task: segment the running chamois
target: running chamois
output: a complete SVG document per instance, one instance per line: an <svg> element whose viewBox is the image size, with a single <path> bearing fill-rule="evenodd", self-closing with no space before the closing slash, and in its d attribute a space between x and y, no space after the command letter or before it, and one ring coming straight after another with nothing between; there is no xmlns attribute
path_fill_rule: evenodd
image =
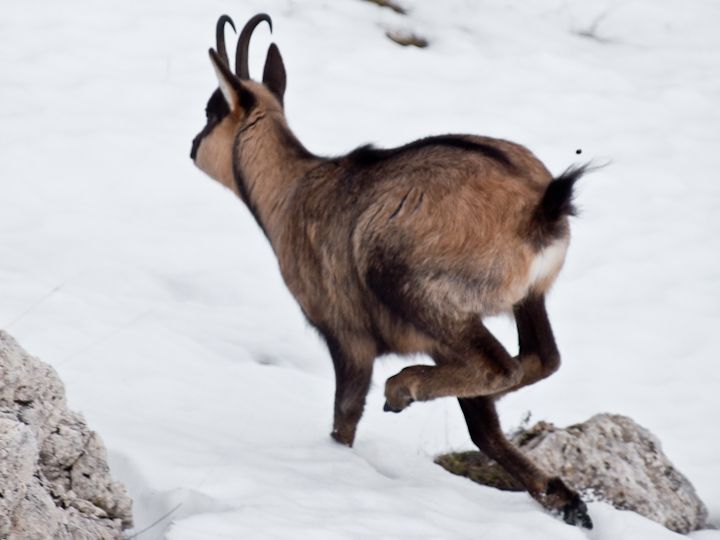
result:
<svg viewBox="0 0 720 540"><path fill-rule="evenodd" d="M216 49L208 51L219 85L206 104L207 124L192 142L191 158L202 171L231 190L245 203L275 251L282 276L306 317L326 340L336 375L333 439L351 447L363 411L375 359L386 353L430 355L435 365L410 365L386 381L384 410L399 412L414 402L457 396L474 444L513 475L542 506L561 515L567 523L592 528L583 500L558 477L549 477L509 443L501 430L495 404L498 397L541 380L559 369L560 358L545 308L545 295L562 267L569 241L568 216L573 213L572 188L586 167L571 167L557 178L525 147L508 141L473 135L446 135L424 138L391 150L363 146L341 157L318 157L306 149L289 128L284 114L285 68L277 45L269 45L261 83L250 79L247 54L252 31L261 21L272 25L269 15L259 14L248 20L237 42L234 74L230 67L224 39L224 27L233 21L224 14L216 24ZM519 336L519 355L513 358L484 325L483 317L513 312Z"/></svg>

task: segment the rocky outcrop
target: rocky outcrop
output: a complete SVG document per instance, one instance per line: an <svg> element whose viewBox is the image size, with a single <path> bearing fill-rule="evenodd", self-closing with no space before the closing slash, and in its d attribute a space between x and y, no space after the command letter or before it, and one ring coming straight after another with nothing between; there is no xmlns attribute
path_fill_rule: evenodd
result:
<svg viewBox="0 0 720 540"><path fill-rule="evenodd" d="M659 439L629 418L619 415L599 414L582 423L563 429L542 421L529 429L520 429L510 435L510 439L536 464L550 474L559 476L581 493L586 501L602 500L620 509L632 510L679 533L686 533L706 527L707 509L696 493L691 483L675 468L662 451ZM507 490L523 489L494 462L479 452L464 452L439 456L436 461L451 472L467 476L480 483Z"/></svg>
<svg viewBox="0 0 720 540"><path fill-rule="evenodd" d="M122 530L132 525L131 501L122 485L111 478L104 447L98 435L89 429L82 416L67 409L63 384L50 366L29 355L6 333L0 330L0 539L17 540L111 540L122 538Z"/></svg>

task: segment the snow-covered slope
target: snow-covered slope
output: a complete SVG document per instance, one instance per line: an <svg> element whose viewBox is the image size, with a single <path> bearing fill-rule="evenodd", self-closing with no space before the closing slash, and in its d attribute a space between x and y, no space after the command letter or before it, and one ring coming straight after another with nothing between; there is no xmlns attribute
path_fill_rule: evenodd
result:
<svg viewBox="0 0 720 540"><path fill-rule="evenodd" d="M667 0L407 1L412 13L407 18L358 0L248 0L241 2L40 0L4 4L0 27L0 323L28 349L56 367L67 384L72 408L82 410L110 448L115 475L128 483L136 500L136 521L140 539L305 538L663 539L675 536L649 520L599 504L589 506L596 527L591 533L565 525L542 511L527 495L501 493L449 475L431 462L435 452L472 447L453 399L414 405L400 415L382 414L382 383L408 360L382 359L354 450L339 447L330 441L333 381L329 356L283 286L271 251L242 204L194 168L188 157L191 139L204 125L203 108L215 82L207 57L217 15L227 12L240 23L259 10L270 12L288 71L287 112L291 126L313 152L337 154L367 141L390 146L432 133L469 132L508 138L526 144L556 173L580 159L611 163L582 182L569 259L548 304L565 363L555 377L503 400L502 419L509 428L531 409L534 416L565 425L604 410L629 415L661 437L667 454L695 483L715 523L720 522L720 369L718 362L720 315L720 152L720 6L712 0L685 3ZM386 28L407 26L431 40L428 50L402 49L382 36ZM269 35L259 28L252 49L251 71L259 75ZM515 339L511 322L498 319L492 326L511 348ZM694 539L720 538L717 531L691 534Z"/></svg>

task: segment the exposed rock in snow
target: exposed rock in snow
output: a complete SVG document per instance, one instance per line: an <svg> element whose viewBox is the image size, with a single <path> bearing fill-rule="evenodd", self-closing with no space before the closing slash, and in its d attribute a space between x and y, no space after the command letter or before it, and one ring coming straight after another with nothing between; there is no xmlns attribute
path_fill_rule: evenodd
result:
<svg viewBox="0 0 720 540"><path fill-rule="evenodd" d="M662 452L660 442L653 434L630 419L621 415L599 414L582 423L562 429L546 422L539 422L530 429L518 429L509 438L535 463L549 473L561 476L570 485L584 494L584 500L602 500L620 509L632 510L679 533L686 533L706 527L707 509L696 493L692 485L672 464ZM507 490L522 489L498 465L479 452L463 452L443 455L437 458L437 462L453 473L467 476L480 483Z"/></svg>
<svg viewBox="0 0 720 540"><path fill-rule="evenodd" d="M110 540L122 538L122 530L132 525L131 502L124 487L111 479L105 451L98 435L89 429L82 416L67 409L63 385L53 368L26 353L11 336L0 330L0 538L12 540L44 539L69 540Z"/></svg>

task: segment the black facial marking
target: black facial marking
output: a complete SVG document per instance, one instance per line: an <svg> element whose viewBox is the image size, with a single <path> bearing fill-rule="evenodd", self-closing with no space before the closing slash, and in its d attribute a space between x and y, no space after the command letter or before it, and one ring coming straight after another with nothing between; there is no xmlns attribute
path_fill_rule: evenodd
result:
<svg viewBox="0 0 720 540"><path fill-rule="evenodd" d="M408 152L435 146L441 146L457 148L477 152L499 163L507 168L514 168L514 165L504 151L497 147L490 144L471 141L461 137L450 135L443 135L424 138L399 147L387 149L378 149L370 145L360 147L348 154L348 158L360 166L371 166L386 160L394 158Z"/></svg>
<svg viewBox="0 0 720 540"><path fill-rule="evenodd" d="M205 111L207 120L206 126L193 140L190 157L194 160L196 156L200 143L204 137L208 135L230 112L230 108L221 91L218 87L211 96L207 103ZM232 86L239 98L241 106L245 111L246 116L254 108L257 102L253 93L234 80L229 80Z"/></svg>
<svg viewBox="0 0 720 540"><path fill-rule="evenodd" d="M207 103L205 111L207 120L206 127L193 139L190 156L192 160L195 160L199 146L203 138L209 134L230 112L229 107L219 87L211 96Z"/></svg>
<svg viewBox="0 0 720 540"><path fill-rule="evenodd" d="M206 116L209 121L212 117L221 119L225 117L230 111L229 107L219 87L211 96L206 106Z"/></svg>

